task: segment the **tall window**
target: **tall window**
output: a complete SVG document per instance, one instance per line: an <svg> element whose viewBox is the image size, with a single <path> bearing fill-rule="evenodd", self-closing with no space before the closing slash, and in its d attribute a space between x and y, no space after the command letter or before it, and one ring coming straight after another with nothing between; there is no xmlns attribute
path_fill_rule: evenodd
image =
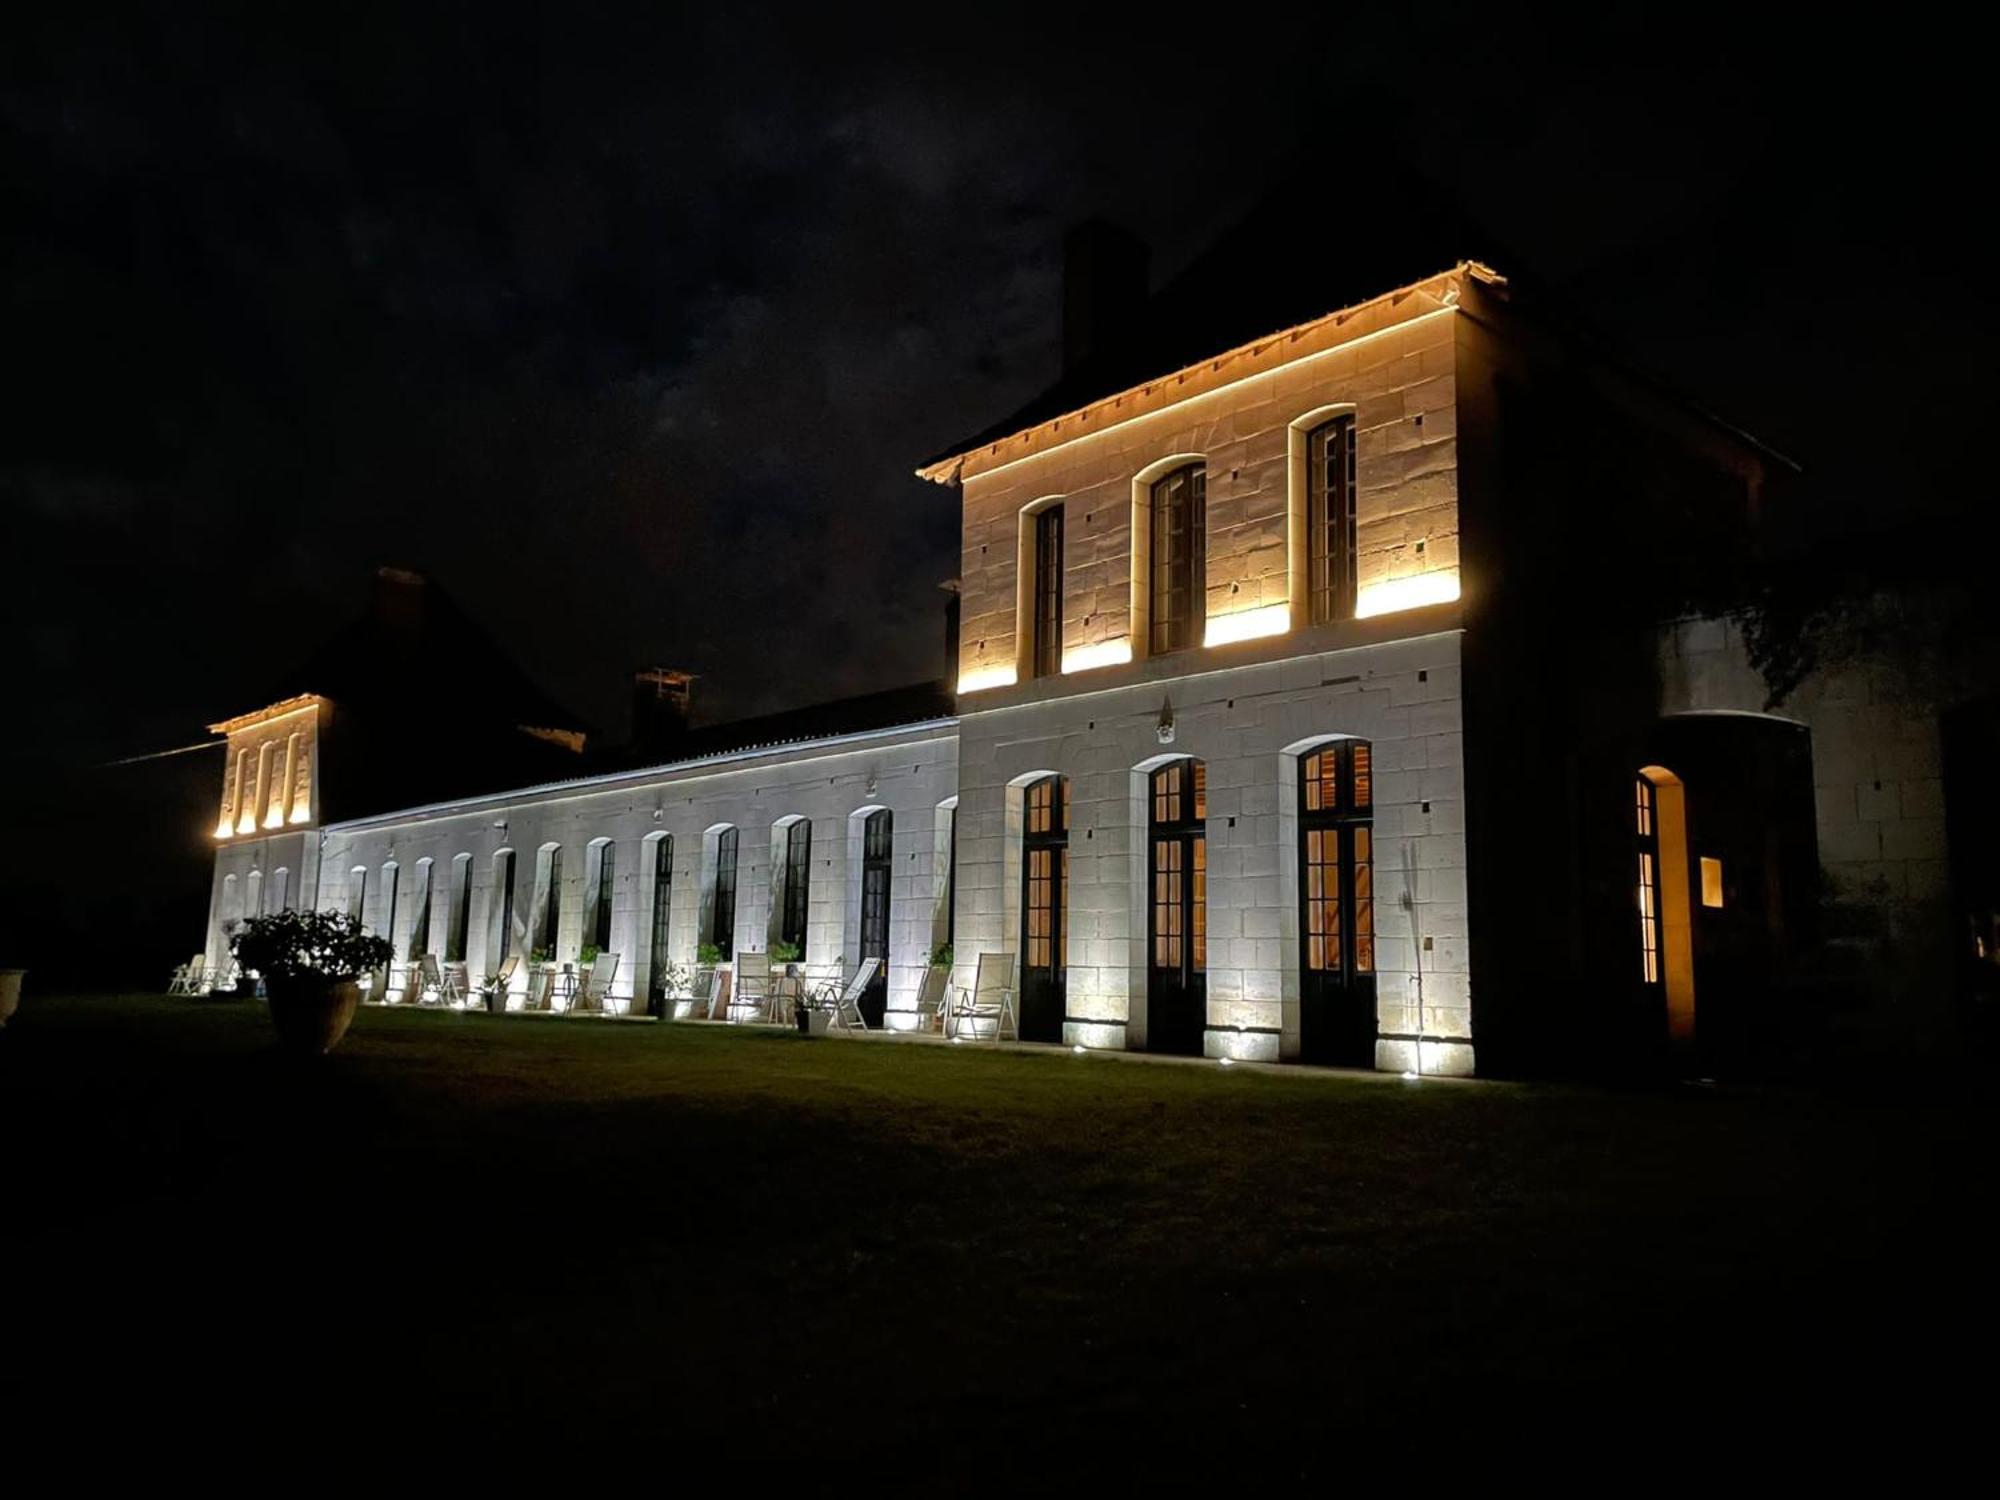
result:
<svg viewBox="0 0 2000 1500"><path fill-rule="evenodd" d="M1196 645L1205 602L1202 593L1206 585L1205 546L1205 467L1197 462L1174 471L1152 484L1150 513L1151 589L1151 650L1155 655Z"/></svg>
<svg viewBox="0 0 2000 1500"><path fill-rule="evenodd" d="M1661 981L1661 949L1658 820L1655 789L1649 778L1635 777L1636 795L1637 891L1642 979L1649 986Z"/></svg>
<svg viewBox="0 0 2000 1500"><path fill-rule="evenodd" d="M1054 504L1034 516L1035 542L1033 650L1034 674L1043 677L1058 675L1061 669L1063 626L1063 559L1064 509Z"/></svg>
<svg viewBox="0 0 2000 1500"><path fill-rule="evenodd" d="M727 827L717 835L715 881L709 940L719 948L724 961L733 958L733 937L735 926L739 832L735 827Z"/></svg>
<svg viewBox="0 0 2000 1500"><path fill-rule="evenodd" d="M616 864L614 843L606 842L595 846L596 870L587 941L601 950L608 950L611 943L613 900Z"/></svg>
<svg viewBox="0 0 2000 1500"><path fill-rule="evenodd" d="M955 943L955 885L957 838L957 805L955 801L945 813L949 821L947 866L945 876L945 912L947 945Z"/></svg>
<svg viewBox="0 0 2000 1500"><path fill-rule="evenodd" d="M497 971L506 958L517 946L514 933L514 915L516 856L513 850L502 850L494 856L495 891L491 911L491 922L486 962L489 969Z"/></svg>
<svg viewBox="0 0 2000 1500"><path fill-rule="evenodd" d="M651 928L649 995L655 1001L663 1000L667 993L673 866L673 837L664 835L654 840L654 881Z"/></svg>
<svg viewBox="0 0 2000 1500"><path fill-rule="evenodd" d="M1372 748L1365 740L1340 740L1300 758L1299 831L1301 978L1301 1053L1310 1062L1372 1067L1378 1031L1375 986L1375 940L1372 871Z"/></svg>
<svg viewBox="0 0 2000 1500"><path fill-rule="evenodd" d="M1313 624L1353 617L1355 603L1355 462L1352 414L1343 414L1313 429L1306 439L1308 475L1308 584Z"/></svg>
<svg viewBox="0 0 2000 1500"><path fill-rule="evenodd" d="M1149 895L1148 1046L1155 1051L1197 1054L1202 1050L1206 1021L1206 766L1199 760L1177 760L1156 769L1150 779L1150 888Z"/></svg>
<svg viewBox="0 0 2000 1500"><path fill-rule="evenodd" d="M1059 775L1049 775L1029 784L1025 789L1021 919L1022 983L1018 1016L1020 1035L1029 1041L1060 1042L1066 1010L1068 842L1070 819L1070 781Z"/></svg>
<svg viewBox="0 0 2000 1500"><path fill-rule="evenodd" d="M461 963L466 961L471 899L471 854L462 852L453 859L453 875L452 905L447 931L445 961Z"/></svg>
<svg viewBox="0 0 2000 1500"><path fill-rule="evenodd" d="M886 1010L893 838L893 813L886 808L869 814L864 825L861 922L859 954L864 959L872 957L880 960L874 980L861 1000L862 1011L870 1026L882 1026Z"/></svg>
<svg viewBox="0 0 2000 1500"><path fill-rule="evenodd" d="M383 866L384 897L383 922L381 932L393 945L399 890L399 866L392 861Z"/></svg>
<svg viewBox="0 0 2000 1500"><path fill-rule="evenodd" d="M545 951L552 959L560 934L560 917L562 866L562 851L560 846L552 845L544 851L546 858L545 884L543 888L543 908L539 915L539 923L535 947Z"/></svg>
<svg viewBox="0 0 2000 1500"><path fill-rule="evenodd" d="M290 909L289 868L281 867L274 871L271 901L272 911L282 912Z"/></svg>
<svg viewBox="0 0 2000 1500"><path fill-rule="evenodd" d="M810 819L801 818L787 825L785 832L778 939L796 945L802 959L805 955L806 944L811 836Z"/></svg>
<svg viewBox="0 0 2000 1500"><path fill-rule="evenodd" d="M364 917L367 877L366 867L357 866L351 870L348 894L347 915L357 923L363 923Z"/></svg>
<svg viewBox="0 0 2000 1500"><path fill-rule="evenodd" d="M426 858L419 861L416 869L417 877L413 922L405 957L416 958L428 953L430 945L433 860Z"/></svg>

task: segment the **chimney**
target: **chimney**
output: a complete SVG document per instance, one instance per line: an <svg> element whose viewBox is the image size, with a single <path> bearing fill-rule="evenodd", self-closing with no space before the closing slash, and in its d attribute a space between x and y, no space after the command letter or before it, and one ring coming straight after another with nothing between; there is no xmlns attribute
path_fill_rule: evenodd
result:
<svg viewBox="0 0 2000 1500"><path fill-rule="evenodd" d="M632 707L632 736L634 749L645 756L666 757L688 731L691 690L694 674L654 666L634 673Z"/></svg>
<svg viewBox="0 0 2000 1500"><path fill-rule="evenodd" d="M1145 243L1129 231L1097 218L1077 224L1065 235L1063 290L1063 372L1066 376L1103 355L1136 327L1148 293L1149 251Z"/></svg>
<svg viewBox="0 0 2000 1500"><path fill-rule="evenodd" d="M410 636L418 633L423 622L427 581L423 573L391 566L377 567L371 586L370 614L377 628L387 634Z"/></svg>

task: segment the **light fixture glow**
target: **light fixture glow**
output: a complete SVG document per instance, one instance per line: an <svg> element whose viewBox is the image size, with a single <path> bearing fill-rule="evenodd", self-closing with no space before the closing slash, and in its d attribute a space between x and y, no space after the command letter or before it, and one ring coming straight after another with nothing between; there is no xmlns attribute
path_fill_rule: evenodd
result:
<svg viewBox="0 0 2000 1500"><path fill-rule="evenodd" d="M1224 1055L1219 1060L1221 1066L1226 1067L1232 1066L1234 1061L1230 1056Z"/></svg>
<svg viewBox="0 0 2000 1500"><path fill-rule="evenodd" d="M1210 647L1286 633L1290 625L1290 603L1279 603L1209 618L1205 627L1204 644Z"/></svg>
<svg viewBox="0 0 2000 1500"><path fill-rule="evenodd" d="M1062 671L1065 675L1098 668L1129 663L1133 657L1129 638L1120 638L1099 642L1063 652Z"/></svg>
<svg viewBox="0 0 2000 1500"><path fill-rule="evenodd" d="M1080 1056L1085 1055L1087 1049L1083 1044L1079 1043L1073 1045L1072 1051L1074 1055Z"/></svg>
<svg viewBox="0 0 2000 1500"><path fill-rule="evenodd" d="M1429 605L1454 601L1460 598L1460 582L1457 569L1452 568L1371 583L1360 590L1355 612L1357 618L1366 618Z"/></svg>
<svg viewBox="0 0 2000 1500"><path fill-rule="evenodd" d="M1404 1081L1416 1081L1419 1076L1415 1071L1409 1070L1405 1070L1401 1076Z"/></svg>
<svg viewBox="0 0 2000 1500"><path fill-rule="evenodd" d="M1017 679L1016 668L1011 665L990 665L970 669L961 673L957 685L957 693L964 694L1013 685Z"/></svg>

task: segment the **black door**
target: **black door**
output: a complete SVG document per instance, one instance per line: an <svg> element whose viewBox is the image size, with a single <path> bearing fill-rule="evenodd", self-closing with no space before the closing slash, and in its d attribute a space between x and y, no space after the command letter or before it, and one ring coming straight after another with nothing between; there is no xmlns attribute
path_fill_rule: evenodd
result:
<svg viewBox="0 0 2000 1500"><path fill-rule="evenodd" d="M1200 1055L1206 1021L1205 841L1206 785L1205 764L1184 759L1158 769L1151 777L1148 1011L1148 1047L1151 1051Z"/></svg>
<svg viewBox="0 0 2000 1500"><path fill-rule="evenodd" d="M649 992L651 1014L664 1018L667 987L673 860L673 842L671 834L656 840L655 869L651 930Z"/></svg>
<svg viewBox="0 0 2000 1500"><path fill-rule="evenodd" d="M1299 808L1301 979L1300 1045L1302 1060L1327 1065L1373 1068L1377 1031L1372 860L1372 753L1368 742L1348 739L1301 757Z"/></svg>
<svg viewBox="0 0 2000 1500"><path fill-rule="evenodd" d="M860 944L860 957L880 959L875 976L860 998L860 1008L868 1027L881 1028L885 1023L889 942L892 830L892 812L884 809L871 813L865 821Z"/></svg>
<svg viewBox="0 0 2000 1500"><path fill-rule="evenodd" d="M1067 837L1069 818L1069 786L1065 777L1051 776L1031 784L1026 790L1022 908L1020 1034L1026 1040L1060 1043L1065 1007L1067 940L1066 935Z"/></svg>

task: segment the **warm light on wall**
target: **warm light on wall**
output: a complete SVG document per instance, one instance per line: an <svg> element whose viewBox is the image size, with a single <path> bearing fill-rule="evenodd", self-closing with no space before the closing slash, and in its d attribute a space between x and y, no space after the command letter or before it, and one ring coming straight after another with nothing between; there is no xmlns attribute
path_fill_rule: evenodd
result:
<svg viewBox="0 0 2000 1500"><path fill-rule="evenodd" d="M302 824L310 821L310 808L301 803L293 807L290 817L290 822L294 824Z"/></svg>
<svg viewBox="0 0 2000 1500"><path fill-rule="evenodd" d="M1061 670L1066 675L1098 668L1129 663L1132 658L1131 644L1128 638L1118 638L1064 651Z"/></svg>
<svg viewBox="0 0 2000 1500"><path fill-rule="evenodd" d="M232 836L233 830L228 816L225 812L215 831L214 836L219 840L226 840Z"/></svg>
<svg viewBox="0 0 2000 1500"><path fill-rule="evenodd" d="M1377 582L1365 586L1360 590L1355 611L1357 618L1367 618L1423 606L1454 601L1460 598L1460 583L1457 569L1448 569Z"/></svg>
<svg viewBox="0 0 2000 1500"><path fill-rule="evenodd" d="M1290 625L1290 606L1288 602L1208 618L1203 642L1207 646L1215 646L1286 633Z"/></svg>
<svg viewBox="0 0 2000 1500"><path fill-rule="evenodd" d="M957 691L962 694L1013 685L1017 679L1017 673L1013 664L980 666L962 672L958 680Z"/></svg>

